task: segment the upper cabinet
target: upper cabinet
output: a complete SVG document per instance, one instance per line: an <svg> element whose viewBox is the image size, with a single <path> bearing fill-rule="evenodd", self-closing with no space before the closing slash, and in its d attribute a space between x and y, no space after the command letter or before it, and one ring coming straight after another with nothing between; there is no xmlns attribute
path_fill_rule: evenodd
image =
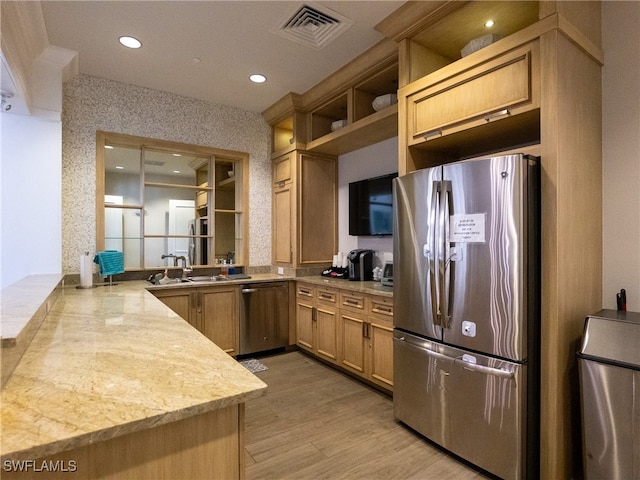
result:
<svg viewBox="0 0 640 480"><path fill-rule="evenodd" d="M385 39L302 95L288 94L262 113L272 129L272 158L276 158L292 150L305 150L309 152L336 156L397 136L398 49L395 42Z"/></svg>
<svg viewBox="0 0 640 480"><path fill-rule="evenodd" d="M560 32L596 64L601 64L599 6L589 2L484 1L454 2L408 2L376 26L384 35L397 41L399 46L398 74L399 174L461 159L540 144L545 126L552 126L549 119L561 112L551 102L546 105L543 93L554 93L550 88L559 71L549 46ZM570 62L565 62L562 75L566 75L566 81L580 81L570 67ZM493 20L493 26L486 27L487 20Z"/></svg>
<svg viewBox="0 0 640 480"><path fill-rule="evenodd" d="M297 268L304 267L325 266L332 258L338 247L337 238L337 162L335 157L306 152L297 150L272 160L272 178L273 182L272 199L272 260L274 265Z"/></svg>
<svg viewBox="0 0 640 480"><path fill-rule="evenodd" d="M462 69L453 64L408 85L399 90L399 107L401 122L407 133L399 142L403 147L400 167L403 173L459 159L468 156L507 149L513 146L536 144L540 142L540 64L539 43L536 39L504 51L497 52L495 48L484 53L496 52L492 56L483 56L482 60L474 65L467 65Z"/></svg>

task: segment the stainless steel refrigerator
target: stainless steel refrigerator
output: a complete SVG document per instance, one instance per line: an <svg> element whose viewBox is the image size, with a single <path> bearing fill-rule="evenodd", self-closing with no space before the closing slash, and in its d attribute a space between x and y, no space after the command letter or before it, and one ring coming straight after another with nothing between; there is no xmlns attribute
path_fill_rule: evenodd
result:
<svg viewBox="0 0 640 480"><path fill-rule="evenodd" d="M505 479L538 478L539 467L540 227L539 162L537 158L520 154L462 161L418 171L396 178L394 188L394 413L397 419L445 449L493 474Z"/></svg>

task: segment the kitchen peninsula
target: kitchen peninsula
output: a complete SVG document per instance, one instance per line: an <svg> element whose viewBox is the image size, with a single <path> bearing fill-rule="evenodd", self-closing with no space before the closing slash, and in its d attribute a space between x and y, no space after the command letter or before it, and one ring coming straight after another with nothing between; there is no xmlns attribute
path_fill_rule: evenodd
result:
<svg viewBox="0 0 640 480"><path fill-rule="evenodd" d="M147 291L145 281L130 281L91 289L77 289L73 286L64 287L2 390L2 478L26 478L43 465L63 471L74 471L79 478L243 478L244 402L263 395L267 386ZM38 478L47 478L44 470ZM17 473L18 468L31 469Z"/></svg>

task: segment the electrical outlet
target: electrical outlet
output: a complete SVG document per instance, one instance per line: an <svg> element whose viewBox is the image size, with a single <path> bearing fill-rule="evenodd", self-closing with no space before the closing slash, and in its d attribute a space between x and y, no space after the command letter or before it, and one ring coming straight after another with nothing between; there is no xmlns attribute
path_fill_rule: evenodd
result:
<svg viewBox="0 0 640 480"><path fill-rule="evenodd" d="M284 273L284 267L279 267L277 268L277 272L279 275L283 275Z"/></svg>

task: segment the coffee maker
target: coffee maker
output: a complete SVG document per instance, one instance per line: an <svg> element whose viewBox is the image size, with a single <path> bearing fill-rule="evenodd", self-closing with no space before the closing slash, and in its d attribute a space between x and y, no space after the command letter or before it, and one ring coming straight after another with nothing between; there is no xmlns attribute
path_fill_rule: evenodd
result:
<svg viewBox="0 0 640 480"><path fill-rule="evenodd" d="M373 263L374 251L372 250L358 249L349 252L348 257L349 279L351 281L368 281L373 279Z"/></svg>

